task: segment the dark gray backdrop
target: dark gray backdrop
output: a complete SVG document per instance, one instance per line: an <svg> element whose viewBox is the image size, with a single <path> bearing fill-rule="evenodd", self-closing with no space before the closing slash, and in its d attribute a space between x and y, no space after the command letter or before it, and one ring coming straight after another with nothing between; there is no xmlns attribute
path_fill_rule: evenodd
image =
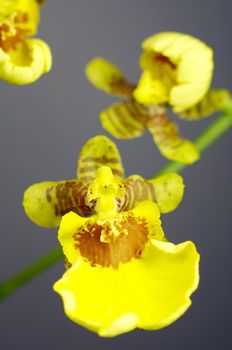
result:
<svg viewBox="0 0 232 350"><path fill-rule="evenodd" d="M199 37L215 49L215 65L214 86L232 88L231 59L231 2L227 0L123 0L48 0L42 14L39 36L49 42L54 53L54 64L52 72L33 85L22 88L1 83L1 121L0 136L1 158L1 230L0 277L4 278L23 268L56 246L56 231L37 227L27 219L21 206L22 194L25 188L35 182L46 180L56 180L74 177L76 169L76 157L82 145L88 138L103 132L98 119L98 112L115 100L96 90L86 81L83 71L86 62L95 55L102 55L118 63L133 81L139 76L138 59L141 40L153 33L170 30L185 32ZM179 209L163 218L165 230L169 240L177 243L189 239L193 240L201 253L201 281L199 290L193 295L193 305L183 317L168 328L155 332L136 331L110 340L102 339L71 322L64 315L59 296L52 291L52 285L63 273L63 264L59 263L13 295L1 305L0 348L4 350L79 349L145 349L180 350L229 349L231 340L231 295L232 291L231 272L231 137L229 133L203 155L201 161L184 171L186 190L184 200ZM146 177L166 163L153 145L150 134L133 141L117 141L128 175L137 172ZM182 134L194 139L209 121L192 123L180 122Z"/></svg>

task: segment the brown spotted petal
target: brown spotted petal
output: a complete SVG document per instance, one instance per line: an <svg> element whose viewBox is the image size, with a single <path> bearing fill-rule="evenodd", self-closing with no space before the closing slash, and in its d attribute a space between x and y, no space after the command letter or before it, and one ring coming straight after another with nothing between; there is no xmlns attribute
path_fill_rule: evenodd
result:
<svg viewBox="0 0 232 350"><path fill-rule="evenodd" d="M123 211L127 211L132 209L140 202L146 200L150 200L154 202L156 202L156 197L154 187L150 182L137 175L132 175L124 180L123 182L125 189L125 201L123 202L121 210Z"/></svg>
<svg viewBox="0 0 232 350"><path fill-rule="evenodd" d="M146 180L141 177L137 175L133 175L127 178L123 182L125 189L125 198L121 205L121 210L126 211L130 210L136 206L140 202L146 200L150 200L156 203L161 213L166 213L171 211L175 209L180 203L182 199L184 191L184 186L182 177L179 175L174 173L170 173L156 178L154 179Z"/></svg>
<svg viewBox="0 0 232 350"><path fill-rule="evenodd" d="M86 204L85 199L86 199L87 187L83 182L76 180L72 180L68 181L48 182L37 183L29 187L24 194L23 205L26 213L31 220L40 226L47 227L54 227L59 226L60 222L62 216L71 211L75 212L82 216L89 216L92 212L91 207Z"/></svg>

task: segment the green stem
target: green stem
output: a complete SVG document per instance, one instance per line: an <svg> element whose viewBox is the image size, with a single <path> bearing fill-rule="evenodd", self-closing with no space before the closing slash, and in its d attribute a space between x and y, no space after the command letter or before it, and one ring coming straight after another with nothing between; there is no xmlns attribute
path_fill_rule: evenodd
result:
<svg viewBox="0 0 232 350"><path fill-rule="evenodd" d="M63 253L61 247L56 247L55 249L50 252L45 256L41 258L34 263L17 274L5 280L4 282L0 283L0 301L6 298L20 287L25 284L44 271L53 265L63 257Z"/></svg>
<svg viewBox="0 0 232 350"><path fill-rule="evenodd" d="M61 247L58 247L22 271L15 275L9 278L0 284L0 301L7 297L19 288L53 265L61 259L63 255ZM232 99L224 109L224 113L220 116L208 126L205 130L194 142L199 151L203 151L211 145L227 131L232 127ZM171 172L180 172L188 165L175 162L170 162L154 175L155 176Z"/></svg>

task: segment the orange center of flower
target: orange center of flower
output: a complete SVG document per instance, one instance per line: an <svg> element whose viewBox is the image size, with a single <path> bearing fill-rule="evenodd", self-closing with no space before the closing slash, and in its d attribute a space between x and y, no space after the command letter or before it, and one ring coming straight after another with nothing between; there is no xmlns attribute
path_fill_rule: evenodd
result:
<svg viewBox="0 0 232 350"><path fill-rule="evenodd" d="M24 28L26 23L28 22L28 14L23 12L17 12L11 13L10 15L2 17L0 15L0 48L1 48L6 52L7 52L12 49L16 49L17 44L22 41L25 37L29 31Z"/></svg>
<svg viewBox="0 0 232 350"><path fill-rule="evenodd" d="M148 240L148 230L145 218L140 218L129 215L120 221L115 219L113 222L108 222L102 225L100 223L96 224L88 224L79 230L73 237L75 242L74 247L79 250L81 255L89 261L94 266L99 265L105 267L111 266L115 269L118 268L120 262L124 263L128 262L133 258L138 259L141 255L145 247L145 245Z"/></svg>

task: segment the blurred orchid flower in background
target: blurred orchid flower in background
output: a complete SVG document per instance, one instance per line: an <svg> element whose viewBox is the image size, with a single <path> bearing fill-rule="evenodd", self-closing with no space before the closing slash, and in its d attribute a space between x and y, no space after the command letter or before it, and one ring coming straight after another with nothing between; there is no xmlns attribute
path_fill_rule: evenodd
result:
<svg viewBox="0 0 232 350"><path fill-rule="evenodd" d="M0 4L0 79L11 83L20 85L33 83L52 68L52 56L49 46L42 40L30 37L36 34L40 16L40 7L44 1L34 0L2 0Z"/></svg>
<svg viewBox="0 0 232 350"><path fill-rule="evenodd" d="M162 155L169 159L183 163L190 164L198 160L200 156L199 152L192 142L181 137L176 124L170 120L167 114L167 108L171 108L180 118L188 120L197 120L208 116L221 108L229 98L231 94L226 90L209 90L213 72L213 51L201 41L189 35L173 32L164 32L149 37L142 42L143 51L140 58L142 73L137 85L129 83L120 69L110 62L100 57L91 60L86 67L86 76L93 85L99 89L114 96L122 97L124 101L116 103L100 113L100 118L103 128L117 138L124 139L138 137L142 135L146 128L150 131L156 144Z"/></svg>

